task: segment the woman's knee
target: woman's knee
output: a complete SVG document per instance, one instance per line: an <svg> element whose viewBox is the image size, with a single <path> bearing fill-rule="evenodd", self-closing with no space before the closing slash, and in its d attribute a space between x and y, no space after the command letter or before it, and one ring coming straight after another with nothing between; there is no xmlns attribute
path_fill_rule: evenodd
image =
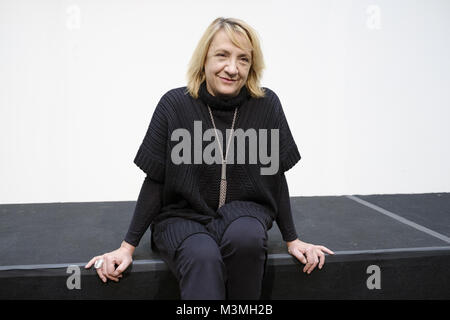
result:
<svg viewBox="0 0 450 320"><path fill-rule="evenodd" d="M185 263L192 264L203 264L220 263L221 259L220 251L218 246L214 239L210 235L203 233L199 233L190 236L183 241L179 248L177 252L177 260Z"/></svg>
<svg viewBox="0 0 450 320"><path fill-rule="evenodd" d="M230 224L225 231L222 238L222 244L230 246L247 254L248 253L256 252L262 249L266 250L267 233L264 227L257 218L245 216L237 219L230 223Z"/></svg>

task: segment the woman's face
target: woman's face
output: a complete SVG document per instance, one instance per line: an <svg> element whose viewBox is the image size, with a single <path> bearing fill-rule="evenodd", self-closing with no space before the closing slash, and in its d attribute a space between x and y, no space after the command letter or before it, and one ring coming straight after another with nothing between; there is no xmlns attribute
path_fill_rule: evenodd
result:
<svg viewBox="0 0 450 320"><path fill-rule="evenodd" d="M232 97L237 95L245 84L247 80L251 64L251 52L250 45L246 39L241 35L237 34L238 41L246 46L244 50L234 45L224 30L220 30L215 35L210 45L205 63L205 69L206 83L208 92L214 96L221 97Z"/></svg>

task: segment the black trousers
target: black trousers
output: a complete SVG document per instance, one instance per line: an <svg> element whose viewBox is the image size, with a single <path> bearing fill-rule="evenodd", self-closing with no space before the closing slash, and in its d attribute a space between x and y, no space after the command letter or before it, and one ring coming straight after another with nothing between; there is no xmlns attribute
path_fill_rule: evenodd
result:
<svg viewBox="0 0 450 320"><path fill-rule="evenodd" d="M194 230L177 245L176 251L170 251L170 240L167 236L167 231L165 237L156 236L155 244L161 256L178 280L181 299L186 300L193 300L256 299L260 298L267 257L267 226L263 219L259 219L252 216L240 216L226 224L220 223L211 223L205 226L199 223L178 218L171 221L169 228L173 230L187 229ZM221 225L223 230L217 230Z"/></svg>

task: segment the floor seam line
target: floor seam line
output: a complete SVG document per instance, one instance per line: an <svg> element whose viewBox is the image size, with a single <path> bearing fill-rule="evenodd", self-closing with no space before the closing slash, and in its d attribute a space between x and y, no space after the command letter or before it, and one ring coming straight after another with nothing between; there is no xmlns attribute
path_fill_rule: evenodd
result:
<svg viewBox="0 0 450 320"><path fill-rule="evenodd" d="M438 239L447 243L450 243L450 238L444 235L426 227L398 215L390 211L380 207L367 201L352 195L346 195L346 197L365 206L370 208L391 218L418 230L434 237Z"/></svg>

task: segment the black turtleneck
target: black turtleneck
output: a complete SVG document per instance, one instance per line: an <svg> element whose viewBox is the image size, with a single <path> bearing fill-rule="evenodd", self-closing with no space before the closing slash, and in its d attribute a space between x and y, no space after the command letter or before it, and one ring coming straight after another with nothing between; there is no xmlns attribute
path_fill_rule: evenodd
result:
<svg viewBox="0 0 450 320"><path fill-rule="evenodd" d="M234 111L235 107L239 107L245 103L250 97L250 95L245 85L241 88L240 92L236 96L228 98L222 97L218 97L214 96L207 91L206 80L200 86L198 94L200 99L206 104L215 109L226 111Z"/></svg>
<svg viewBox="0 0 450 320"><path fill-rule="evenodd" d="M160 212L163 206L162 198L164 193L164 182L154 179L158 175L153 174L151 178L148 174L143 183L136 205L133 217L124 240L134 246L138 245L143 235L155 218L163 216ZM211 107L216 127L223 132L227 129L231 128L232 121L235 109L238 108L238 118L241 112L241 107L245 108L247 103L251 97L246 87L242 87L238 95L228 98L214 96L209 93L206 87L206 82L203 82L199 89L199 99L203 104L204 107L209 106ZM291 241L296 239L297 235L293 221L291 212L289 192L285 175L282 172L279 186L277 187L279 191L278 204L278 214L276 218L277 225L280 229L284 241ZM212 211L217 210L218 200L217 190L210 187L216 181L220 181L220 164L206 166L202 174L202 176L198 182L200 190L202 190L203 201L210 207ZM227 198L237 197L242 190L230 185L227 194ZM237 166L233 169L231 166L227 171L227 175L243 175L242 169ZM158 177L163 175L160 169ZM152 136L159 135L156 131ZM139 165L140 160L134 161ZM168 129L161 129L162 132ZM291 156L293 160L297 161Z"/></svg>

